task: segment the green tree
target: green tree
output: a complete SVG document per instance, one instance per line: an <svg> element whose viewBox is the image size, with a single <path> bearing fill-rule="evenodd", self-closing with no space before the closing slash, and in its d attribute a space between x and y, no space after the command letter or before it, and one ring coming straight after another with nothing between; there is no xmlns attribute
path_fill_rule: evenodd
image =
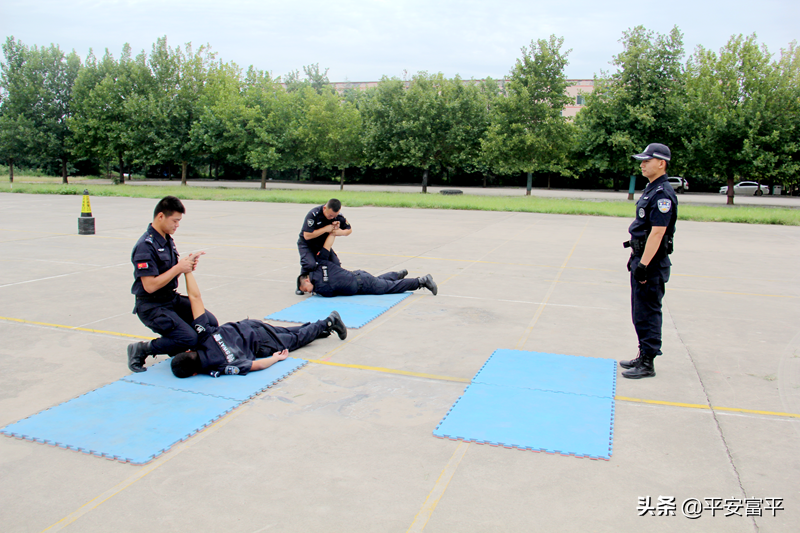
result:
<svg viewBox="0 0 800 533"><path fill-rule="evenodd" d="M340 190L343 189L346 169L359 164L362 160L363 151L361 139L362 125L360 113L354 104L342 99L333 91L326 91L319 94L313 93L306 95L306 112L300 129L309 149L324 166L335 168L341 172L340 181Z"/></svg>
<svg viewBox="0 0 800 533"><path fill-rule="evenodd" d="M754 34L748 37L733 36L718 54L699 46L688 62L687 95L686 111L682 126L687 154L687 166L696 172L708 174L728 183L728 204L734 204L734 180L750 177L758 180L774 178L785 172L782 163L789 163L788 169L796 168L791 165L791 138L797 122L796 90L793 97L790 87L792 74L797 65L789 53L784 59L783 68L771 61L771 55L765 46L758 44Z"/></svg>
<svg viewBox="0 0 800 533"><path fill-rule="evenodd" d="M135 158L134 136L132 132L136 122L131 113L129 102L136 96L146 97L152 87L144 53L132 59L130 46L125 43L119 62L107 51L99 63L91 52L74 86L74 114L69 123L73 136L73 152L85 158L93 157L105 162L115 158L118 163L119 183L124 184L125 161Z"/></svg>
<svg viewBox="0 0 800 533"><path fill-rule="evenodd" d="M168 46L166 36L154 43L148 62L154 84L153 90L146 96L134 99L129 105L131 116L135 117L134 141L141 153L140 157L147 163L181 163L181 184L186 185L188 165L198 158L200 148L191 135L192 126L207 105L205 90L209 67L214 58L207 46L201 46L195 52L189 42L183 51L180 47L173 49Z"/></svg>
<svg viewBox="0 0 800 533"><path fill-rule="evenodd" d="M528 174L527 194L530 194L531 174L539 171L569 173L566 157L572 140L570 123L561 115L564 108L570 100L566 92L568 84L564 71L569 51L562 52L563 39L552 36L547 40L532 41L530 48L522 47L522 56L511 71L506 89L507 97L495 97L491 124L483 141L484 154L494 167L506 172L524 172Z"/></svg>
<svg viewBox="0 0 800 533"><path fill-rule="evenodd" d="M240 68L232 63L220 62L210 65L205 90L203 108L192 125L190 133L193 147L198 155L207 155L209 159L209 174L215 161L219 172L219 162L239 164L245 163L246 138L243 123L244 104L242 95L244 82Z"/></svg>
<svg viewBox="0 0 800 533"><path fill-rule="evenodd" d="M70 155L70 132L67 125L71 113L72 89L81 67L80 59L74 51L67 55L55 45L48 47L28 47L12 37L8 38L3 46L5 58L0 84L3 94L2 106L4 146L8 153L18 152L21 147L29 147L32 157L41 162L57 160L61 163L62 182L67 183L67 166Z"/></svg>
<svg viewBox="0 0 800 533"><path fill-rule="evenodd" d="M677 147L680 139L679 119L685 94L682 35L676 26L667 35L657 34L640 25L623 33L622 43L624 50L615 56L612 63L618 69L611 74L605 73L595 79L594 91L586 97L586 107L579 112L575 121L580 138L579 152L586 157L588 165L600 171L610 171L626 176L635 171L635 164L630 155L640 152L648 143L658 142ZM615 190L619 186L615 177Z"/></svg>
<svg viewBox="0 0 800 533"><path fill-rule="evenodd" d="M245 110L243 114L246 136L246 160L251 167L261 170L261 188L266 189L267 169L285 170L295 163L295 159L290 152L293 148L292 127L294 122L291 103L292 98L281 86L278 80L272 79L269 73L251 68L246 76L246 87L244 96Z"/></svg>
<svg viewBox="0 0 800 533"><path fill-rule="evenodd" d="M10 180L13 184L14 163L24 157L31 149L33 143L32 139L35 133L34 125L30 119L23 114L26 102L24 98L25 86L23 74L27 53L27 47L10 37L3 46L4 60L0 66L0 157L9 163Z"/></svg>
<svg viewBox="0 0 800 533"><path fill-rule="evenodd" d="M320 70L319 63L303 66L305 78L301 78L299 71L295 70L288 73L285 77L285 83L287 92L292 93L299 91L306 87L310 87L319 94L325 92L329 92L333 89L327 76L328 69L326 68L324 72Z"/></svg>
<svg viewBox="0 0 800 533"><path fill-rule="evenodd" d="M487 126L486 101L480 89L474 83L464 83L458 76L448 80L440 73L431 75L425 72L421 72L413 77L407 88L402 80L383 78L376 91L363 100L364 140L368 161L379 167L409 166L423 170L422 193L426 193L430 172L448 168L464 167L475 162L479 158L480 140Z"/></svg>
<svg viewBox="0 0 800 533"><path fill-rule="evenodd" d="M791 187L800 186L800 50L794 40L786 49L782 49L780 59L776 66L780 74L777 103L776 124L780 125L780 139L776 150L777 156L777 161L774 175L776 179Z"/></svg>

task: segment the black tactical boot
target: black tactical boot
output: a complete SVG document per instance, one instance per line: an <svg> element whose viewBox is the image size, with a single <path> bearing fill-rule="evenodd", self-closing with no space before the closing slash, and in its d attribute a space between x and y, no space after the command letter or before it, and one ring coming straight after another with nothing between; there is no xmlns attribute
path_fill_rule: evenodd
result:
<svg viewBox="0 0 800 533"><path fill-rule="evenodd" d="M398 279L404 279L408 274L408 270L406 269L404 269L397 272L396 273L398 277Z"/></svg>
<svg viewBox="0 0 800 533"><path fill-rule="evenodd" d="M656 374L654 368L654 355L640 354L641 359L639 365L627 371L622 372L622 376L629 379L637 379L650 377L654 377Z"/></svg>
<svg viewBox="0 0 800 533"><path fill-rule="evenodd" d="M419 278L420 287L424 287L431 291L433 295L437 295L438 289L437 285L430 274L427 274L426 276Z"/></svg>
<svg viewBox="0 0 800 533"><path fill-rule="evenodd" d="M297 290L296 288L296 295L301 295L301 296L305 294L303 291L298 288Z"/></svg>
<svg viewBox="0 0 800 533"><path fill-rule="evenodd" d="M134 372L143 372L147 370L144 366L145 361L147 356L151 355L155 355L152 350L149 341L145 341L129 344L127 348L128 364L129 369Z"/></svg>
<svg viewBox="0 0 800 533"><path fill-rule="evenodd" d="M340 340L344 340L347 336L347 329L338 312L337 311L333 311L326 320L327 327L325 328L329 335L331 331L335 331L339 335Z"/></svg>
<svg viewBox="0 0 800 533"><path fill-rule="evenodd" d="M630 369L635 367L640 364L642 358L641 353L641 348L637 354L636 358L629 360L625 360L619 361L619 366L625 369Z"/></svg>

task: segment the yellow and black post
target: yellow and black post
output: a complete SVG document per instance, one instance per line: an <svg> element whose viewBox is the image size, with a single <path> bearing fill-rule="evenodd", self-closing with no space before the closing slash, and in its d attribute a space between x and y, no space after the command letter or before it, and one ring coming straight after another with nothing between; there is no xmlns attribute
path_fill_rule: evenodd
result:
<svg viewBox="0 0 800 533"><path fill-rule="evenodd" d="M78 220L79 235L95 235L95 220L92 215L89 195L88 190L84 190L82 203L81 214Z"/></svg>

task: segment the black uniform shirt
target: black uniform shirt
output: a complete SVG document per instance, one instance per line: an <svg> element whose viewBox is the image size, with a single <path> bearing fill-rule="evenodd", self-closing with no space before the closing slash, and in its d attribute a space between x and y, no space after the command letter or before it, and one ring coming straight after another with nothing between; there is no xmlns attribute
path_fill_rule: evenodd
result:
<svg viewBox="0 0 800 533"><path fill-rule="evenodd" d="M204 373L208 373L215 377L221 374L236 375L244 375L249 372L258 352L266 328L258 326L257 321L245 320L238 322L230 322L217 326L212 326L209 322L207 312L193 320L192 326L198 334L198 343L196 348L201 362Z"/></svg>
<svg viewBox="0 0 800 533"><path fill-rule="evenodd" d="M328 260L329 254L328 250L323 248L317 255L317 268L313 271L309 273L309 278L314 287L314 292L324 297L343 296L354 295L358 293L358 282L355 274L335 264Z"/></svg>
<svg viewBox="0 0 800 533"><path fill-rule="evenodd" d="M144 288L140 278L144 276L157 276L169 270L178 263L179 256L173 240L169 234L164 237L150 225L137 242L133 249L131 258L134 268L134 281L131 292L138 297L157 299L167 299L178 287L178 276L154 293L148 293Z"/></svg>
<svg viewBox="0 0 800 533"><path fill-rule="evenodd" d="M653 226L661 226L666 227L665 239L674 235L677 217L678 205L677 197L665 174L647 185L636 205L636 218L628 228L632 239L641 240L646 240ZM661 259L666 265L670 264L668 256L661 254Z"/></svg>
<svg viewBox="0 0 800 533"><path fill-rule="evenodd" d="M346 230L351 228L346 219L340 213L332 220L328 220L323 213L323 206L316 207L309 211L304 220L299 236L299 241L305 242L311 251L315 254L323 248L327 236L326 232L312 240L306 240L303 234L305 232L311 233L319 229L332 224L335 220L340 222L340 229Z"/></svg>

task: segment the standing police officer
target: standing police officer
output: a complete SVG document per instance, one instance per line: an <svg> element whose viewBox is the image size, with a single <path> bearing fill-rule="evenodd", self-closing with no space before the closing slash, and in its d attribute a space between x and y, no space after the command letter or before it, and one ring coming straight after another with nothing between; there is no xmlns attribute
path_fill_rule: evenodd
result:
<svg viewBox="0 0 800 533"><path fill-rule="evenodd" d="M131 258L134 268L134 281L131 291L136 297L134 312L140 318L141 322L161 337L152 341L132 343L127 347L128 365L132 372L143 372L146 357L161 354L174 355L194 347L197 342L197 334L192 326L193 317L189 298L176 292L179 276L193 271L201 254L190 254L181 260L171 236L177 229L186 209L179 199L173 196L167 196L160 200L155 208L153 221L134 246ZM216 323L216 318L209 312L209 320Z"/></svg>
<svg viewBox="0 0 800 533"><path fill-rule="evenodd" d="M352 229L345 218L340 214L341 208L341 202L337 199L330 199L326 204L311 209L304 220L297 243L300 256L301 270L301 275L312 271L317 267L316 256L323 247L327 236L331 233L337 236L346 236L352 234ZM337 265L341 265L338 257L334 251L330 250L330 261ZM297 294L302 296L303 292L298 289Z"/></svg>
<svg viewBox="0 0 800 533"><path fill-rule="evenodd" d="M665 284L669 279L671 262L668 256L672 251L678 204L677 197L667 178L666 170L671 157L670 149L663 144L653 143L648 145L644 152L632 157L639 160L642 173L649 181L636 205L636 218L629 228L630 240L623 245L633 249L627 266L630 272L632 319L639 341L639 351L636 359L618 362L621 367L628 370L621 373L624 378L636 379L655 376L654 357L661 355L662 301L665 291Z"/></svg>

